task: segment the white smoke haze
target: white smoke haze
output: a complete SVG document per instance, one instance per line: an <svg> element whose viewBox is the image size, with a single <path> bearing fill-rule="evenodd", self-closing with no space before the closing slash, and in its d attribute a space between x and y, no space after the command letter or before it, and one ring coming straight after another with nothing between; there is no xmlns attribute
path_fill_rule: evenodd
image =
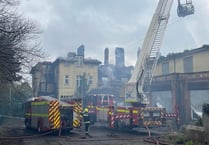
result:
<svg viewBox="0 0 209 145"><path fill-rule="evenodd" d="M43 48L49 55L53 59L60 56L65 57L69 51L75 51L82 43L85 47L85 56L97 59L103 62L105 48L109 48L110 52L110 63L114 63L115 55L114 57L115 47L123 47L125 52L125 65L135 65L138 47L141 47L152 17L158 2L158 0L141 1L137 0L128 1L126 0L107 0L103 1L93 0L64 0L60 1L54 0L21 0L20 10L27 16L37 21L42 26L43 32L41 39ZM200 47L204 44L209 44L209 28L207 20L209 13L209 0L193 0L195 8L195 14L184 18L178 18L176 13L177 1L174 1L171 12L169 23L165 33L165 37L162 44L161 54L166 55L173 52L179 52Z"/></svg>

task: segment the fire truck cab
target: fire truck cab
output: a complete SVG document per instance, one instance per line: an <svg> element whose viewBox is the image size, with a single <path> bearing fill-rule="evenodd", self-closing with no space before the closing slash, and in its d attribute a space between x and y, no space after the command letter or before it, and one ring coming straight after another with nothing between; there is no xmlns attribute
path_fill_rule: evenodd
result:
<svg viewBox="0 0 209 145"><path fill-rule="evenodd" d="M84 99L83 102L84 100L84 107L90 106L93 105L93 106L98 105L105 105L103 106L108 105L113 105L114 103L114 95L110 94L89 94L91 95L87 95Z"/></svg>
<svg viewBox="0 0 209 145"><path fill-rule="evenodd" d="M107 111L109 106L113 106L115 102L114 97L114 95L112 94L90 94L86 96L83 100L83 108L86 108L87 107L89 111L89 114L91 119L91 123L93 124L97 122L98 122L98 118L99 114L98 116L99 109L100 107L105 108L106 108L105 110Z"/></svg>

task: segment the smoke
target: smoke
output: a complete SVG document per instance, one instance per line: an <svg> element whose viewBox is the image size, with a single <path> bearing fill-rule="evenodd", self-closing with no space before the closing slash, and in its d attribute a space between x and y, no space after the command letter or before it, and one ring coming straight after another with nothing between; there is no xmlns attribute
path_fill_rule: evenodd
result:
<svg viewBox="0 0 209 145"><path fill-rule="evenodd" d="M187 30L192 38L196 47L198 47L204 44L207 44L208 42L209 33L205 33L209 31L208 24L208 20L206 19L209 15L209 8L208 10L209 4L209 0L205 0L207 1L194 1L195 11L194 15L192 17L188 17L184 22L185 25Z"/></svg>
<svg viewBox="0 0 209 145"><path fill-rule="evenodd" d="M197 34L198 34L198 28L197 21L185 21L186 28L188 31L194 42L196 46L200 46L201 44L200 38L199 38Z"/></svg>

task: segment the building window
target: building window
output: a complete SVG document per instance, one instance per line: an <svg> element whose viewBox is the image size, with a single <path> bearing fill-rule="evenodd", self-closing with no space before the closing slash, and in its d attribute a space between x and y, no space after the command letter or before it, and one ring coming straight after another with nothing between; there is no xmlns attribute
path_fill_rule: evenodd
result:
<svg viewBox="0 0 209 145"><path fill-rule="evenodd" d="M63 95L59 98L62 99L66 99L71 97L69 96L67 96Z"/></svg>
<svg viewBox="0 0 209 145"><path fill-rule="evenodd" d="M186 56L183 60L184 66L184 73L194 72L193 71L193 57L191 56L187 57Z"/></svg>
<svg viewBox="0 0 209 145"><path fill-rule="evenodd" d="M163 75L168 74L169 74L169 62L165 62L163 63L162 64L162 73Z"/></svg>
<svg viewBox="0 0 209 145"><path fill-rule="evenodd" d="M81 56L76 57L78 58L77 65L78 67L79 65L79 67L83 65L83 57Z"/></svg>
<svg viewBox="0 0 209 145"><path fill-rule="evenodd" d="M69 75L65 75L64 78L64 85L69 85Z"/></svg>
<svg viewBox="0 0 209 145"><path fill-rule="evenodd" d="M47 92L47 82L40 82L40 92Z"/></svg>
<svg viewBox="0 0 209 145"><path fill-rule="evenodd" d="M93 82L93 77L91 76L89 76L88 85L91 85Z"/></svg>
<svg viewBox="0 0 209 145"><path fill-rule="evenodd" d="M76 75L76 86L79 87L81 86L82 76L78 75L77 77Z"/></svg>

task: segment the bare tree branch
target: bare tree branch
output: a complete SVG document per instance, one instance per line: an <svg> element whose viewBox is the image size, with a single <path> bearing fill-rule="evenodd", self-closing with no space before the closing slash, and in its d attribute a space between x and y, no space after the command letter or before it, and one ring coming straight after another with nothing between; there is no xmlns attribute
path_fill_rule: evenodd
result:
<svg viewBox="0 0 209 145"><path fill-rule="evenodd" d="M40 42L38 42L39 34L40 36L41 32L37 25L32 20L24 18L23 16L19 15L18 14L13 6L17 5L19 1L15 0L0 0L0 81L4 80L11 81L20 79L20 73L28 73L31 69L32 65L34 65L39 60L45 58L45 54L40 47Z"/></svg>

